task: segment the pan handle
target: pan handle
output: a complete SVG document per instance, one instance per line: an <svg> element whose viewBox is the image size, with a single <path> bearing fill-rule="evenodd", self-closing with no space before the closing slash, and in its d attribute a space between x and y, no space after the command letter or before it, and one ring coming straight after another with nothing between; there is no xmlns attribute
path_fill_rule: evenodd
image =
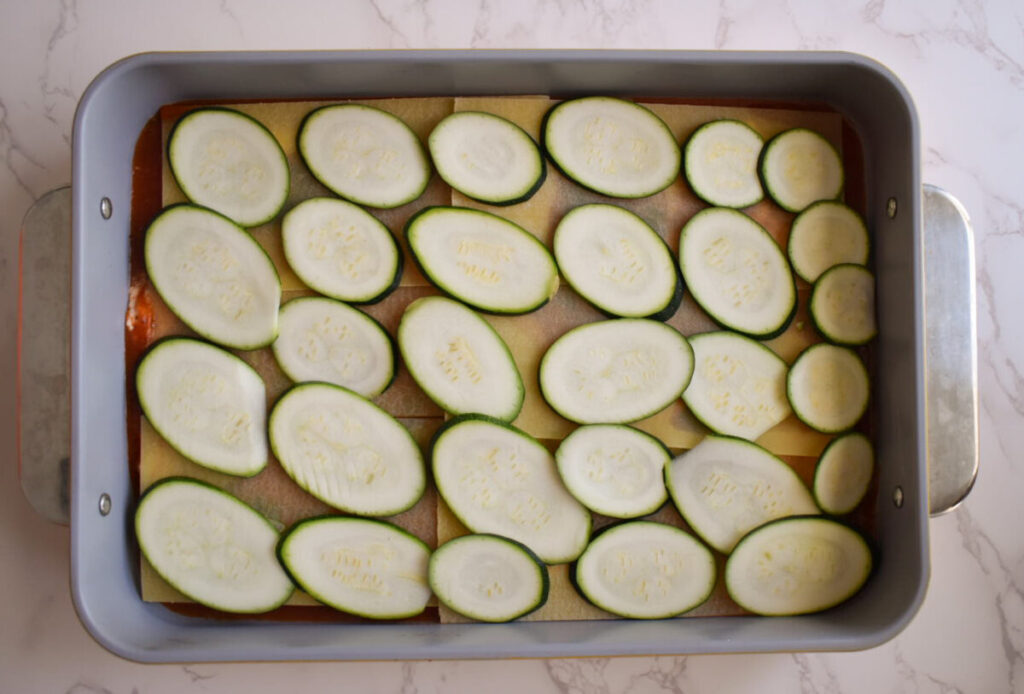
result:
<svg viewBox="0 0 1024 694"><path fill-rule="evenodd" d="M967 212L956 198L941 188L925 183L923 193L923 218L925 334L925 382L926 440L929 492L929 510L933 517L956 508L972 489L978 471L979 459L976 299L973 231Z"/></svg>

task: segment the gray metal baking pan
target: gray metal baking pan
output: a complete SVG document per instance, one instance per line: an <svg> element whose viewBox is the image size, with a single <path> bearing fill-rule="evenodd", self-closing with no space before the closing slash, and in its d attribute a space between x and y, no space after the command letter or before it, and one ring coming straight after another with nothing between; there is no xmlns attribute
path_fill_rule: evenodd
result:
<svg viewBox="0 0 1024 694"><path fill-rule="evenodd" d="M84 626L104 647L125 658L147 662L476 658L852 650L878 645L902 631L919 607L928 584L928 478L926 446L923 212L918 122L911 99L894 74L867 58L844 53L780 53L544 51L336 52L142 54L114 64L95 79L82 98L75 118L73 148L70 371L71 377L71 579L74 602ZM842 113L863 141L867 221L872 230L879 295L876 387L879 476L877 507L877 571L863 591L850 601L825 613L791 618L715 617L642 622L622 620L485 625L284 623L193 618L141 601L136 582L137 555L130 530L134 499L128 470L125 430L124 319L129 283L129 224L133 147L142 127L162 105L187 100L217 100L541 93L565 96L597 94L704 99L734 98L825 102ZM948 357L965 369L962 350Z"/></svg>

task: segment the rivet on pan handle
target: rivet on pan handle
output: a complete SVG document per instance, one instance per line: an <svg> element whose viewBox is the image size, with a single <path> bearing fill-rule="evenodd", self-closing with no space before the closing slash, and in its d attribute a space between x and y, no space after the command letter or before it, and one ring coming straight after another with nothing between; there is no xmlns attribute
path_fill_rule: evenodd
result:
<svg viewBox="0 0 1024 694"><path fill-rule="evenodd" d="M973 234L967 212L956 198L940 188L926 184L923 197L924 236L926 443L929 485L929 510L933 516L952 510L967 496L974 483L979 466L975 278Z"/></svg>

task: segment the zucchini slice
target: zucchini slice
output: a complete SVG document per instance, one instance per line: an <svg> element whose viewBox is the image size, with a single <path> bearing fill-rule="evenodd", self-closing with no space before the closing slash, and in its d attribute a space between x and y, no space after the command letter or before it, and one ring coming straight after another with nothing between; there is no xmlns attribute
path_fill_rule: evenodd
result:
<svg viewBox="0 0 1024 694"><path fill-rule="evenodd" d="M680 240L680 266L684 280L693 298L713 320L723 327L747 334L758 339L769 339L784 331L795 314L797 304L794 280L785 257L775 240L761 225L739 211L723 208L707 208L693 216L683 227Z"/></svg>
<svg viewBox="0 0 1024 694"><path fill-rule="evenodd" d="M522 128L505 119L490 113L463 111L450 114L437 124L428 138L428 147L434 164L441 178L453 188L471 198L491 205L510 205L526 201L541 187L546 176L546 166L538 145Z"/></svg>
<svg viewBox="0 0 1024 694"><path fill-rule="evenodd" d="M546 566L527 546L507 538L490 534L475 534L455 538L440 546L431 556L429 566L429 585L441 603L465 617L486 622L508 622L529 614L545 604L549 590L549 579Z"/></svg>
<svg viewBox="0 0 1024 694"><path fill-rule="evenodd" d="M852 346L862 345L870 341L877 333L874 304L874 278L870 271L859 265L843 264L832 267L821 275L814 285L809 305L809 312L818 330L829 341L838 344Z"/></svg>
<svg viewBox="0 0 1024 694"><path fill-rule="evenodd" d="M175 125L168 139L168 161L173 176L186 197L195 204L214 210L244 227L256 227L273 219L283 207L290 191L290 170L283 149L267 128L255 119L240 112L224 108L200 108L187 113Z"/></svg>
<svg viewBox="0 0 1024 694"><path fill-rule="evenodd" d="M634 518L655 512L668 499L664 481L664 468L671 458L669 450L653 436L628 426L612 424L596 424L579 427L562 441L555 454L559 474L570 493L585 506L595 512L614 518Z"/></svg>
<svg viewBox="0 0 1024 694"><path fill-rule="evenodd" d="M144 243L145 266L150 280L168 307L188 326L205 338L231 348L250 350L266 346L276 338L281 288L278 274L268 255L250 235L227 218L213 211L190 205L174 205L163 210L151 223L146 232Z"/></svg>
<svg viewBox="0 0 1024 694"><path fill-rule="evenodd" d="M159 342L151 348L139 363L136 374L136 385L141 409L152 426L179 453L200 465L223 473L246 477L254 476L267 465L268 453L265 429L266 415L265 385L259 374L243 360L224 350L204 342L186 338L171 338Z"/></svg>
<svg viewBox="0 0 1024 694"><path fill-rule="evenodd" d="M598 193L619 198L641 198L655 194L671 185L680 174L681 151L668 126L652 111L636 103L615 98L598 96L573 99L556 104L546 114L542 130L543 146L552 160L565 175L579 184Z"/></svg>
<svg viewBox="0 0 1024 694"><path fill-rule="evenodd" d="M406 428L389 414L364 398L342 387L324 383L306 383L291 388L274 405L269 418L269 436L272 449L285 472L303 489L330 506L352 514L371 516L390 516L411 508L423 495L426 484L425 466L420 448Z"/></svg>
<svg viewBox="0 0 1024 694"><path fill-rule="evenodd" d="M402 619L422 613L431 595L428 579L429 548L422 540L396 526L379 520L339 517L321 517L299 521L283 538L277 551L282 563L299 586L316 600L335 609L370 619Z"/></svg>
<svg viewBox="0 0 1024 694"><path fill-rule="evenodd" d="M711 551L691 535L676 527L650 521L633 521L609 527L595 537L576 563L574 569L574 582L585 598L598 607L619 616L637 619L662 619L685 613L706 601L712 592L716 581L716 563Z"/></svg>
<svg viewBox="0 0 1024 694"><path fill-rule="evenodd" d="M316 179L335 194L359 204L377 208L394 208L415 200L423 193L430 179L431 169L427 154L415 133L399 118L383 110L359 104L340 104L317 108L307 115L300 126L298 134L298 150L307 167Z"/></svg>
<svg viewBox="0 0 1024 694"><path fill-rule="evenodd" d="M539 370L539 385L544 398L553 409L565 418L578 423L625 423L639 420L659 412L680 396L690 380L693 369L693 352L686 338L674 328L663 323L644 319L614 319L581 325L564 334L551 345L541 359Z"/></svg>
<svg viewBox="0 0 1024 694"><path fill-rule="evenodd" d="M740 334L724 331L693 335L689 340L694 353L694 374L682 397L686 405L699 421L716 433L754 440L785 419L791 412L786 393L787 364L766 346Z"/></svg>
<svg viewBox="0 0 1024 694"><path fill-rule="evenodd" d="M684 171L688 184L695 194L710 205L731 208L745 208L760 202L763 196L757 165L763 145L763 138L748 125L736 120L723 119L710 122L701 126L691 135L684 148Z"/></svg>
<svg viewBox="0 0 1024 694"><path fill-rule="evenodd" d="M396 360L390 336L374 318L341 302L323 297L298 297L281 306L279 335L272 345L274 357L284 373L294 382L318 381L336 384L367 398L372 398L383 392L393 380L396 369Z"/></svg>
<svg viewBox="0 0 1024 694"><path fill-rule="evenodd" d="M279 537L278 531L267 518L237 498L208 484L188 478L166 478L150 487L141 498L134 517L135 532L141 551L160 576L176 589L197 602L221 611L240 613L260 613L270 611L284 604L293 593L294 586L278 562L275 552Z"/></svg>
<svg viewBox="0 0 1024 694"><path fill-rule="evenodd" d="M833 266L846 263L866 265L869 257L870 243L867 227L859 214L845 204L835 201L819 201L809 206L793 220L788 240L787 250L794 272L807 282L814 283L823 272Z"/></svg>
<svg viewBox="0 0 1024 694"><path fill-rule="evenodd" d="M725 568L725 585L732 599L743 608L758 614L776 616L805 614L821 611L845 601L859 591L871 573L873 563L870 548L862 535L848 526L823 517L801 517L778 520L756 529L742 539L728 559Z"/></svg>
<svg viewBox="0 0 1024 694"><path fill-rule="evenodd" d="M675 505L690 527L710 545L719 551L728 554L745 534L768 521L787 516L817 514L818 508L803 482L787 464L756 444L741 439L709 435L692 449L675 458L666 468L666 485Z"/></svg>
<svg viewBox="0 0 1024 694"><path fill-rule="evenodd" d="M480 413L506 421L514 420L522 408L525 392L521 377L506 344L484 319L461 303L442 297L432 296L418 299L410 304L403 315L397 331L397 341L402 357L414 380L437 405L452 414Z"/></svg>
<svg viewBox="0 0 1024 694"><path fill-rule="evenodd" d="M457 207L430 207L418 213L407 222L405 232L411 252L426 276L438 287L453 297L477 309L491 313L520 314L533 311L548 302L559 288L558 269L550 252L536 237L512 222L484 211Z"/></svg>
<svg viewBox="0 0 1024 694"><path fill-rule="evenodd" d="M642 218L623 208L606 204L587 204L575 208L566 214L559 223L553 236L553 249L560 271L574 290L600 310L613 316L667 320L678 309L683 293L682 282L667 244Z"/></svg>
<svg viewBox="0 0 1024 694"><path fill-rule="evenodd" d="M852 428L866 411L870 389L868 372L855 352L847 348L822 343L813 345L802 352L792 364L787 377L787 397L796 416L807 425L824 433L838 433Z"/></svg>
<svg viewBox="0 0 1024 694"><path fill-rule="evenodd" d="M382 299L398 286L402 272L402 254L393 236L384 224L358 206L348 202L331 198L311 198L300 203L286 213L282 221L282 237L283 251L288 264L303 283L320 293L335 299L356 304L374 303Z"/></svg>
<svg viewBox="0 0 1024 694"><path fill-rule="evenodd" d="M497 534L523 543L547 564L565 563L576 559L586 546L591 528L591 515L564 487L558 475L553 457L547 448L526 433L500 421L477 415L463 415L448 421L435 435L432 451L432 468L437 489L447 505L463 524L473 532Z"/></svg>
<svg viewBox="0 0 1024 694"><path fill-rule="evenodd" d="M814 496L821 509L827 513L837 515L849 513L858 506L868 490L874 467L874 452L870 440L862 433L852 432L835 439L825 448L816 466L813 485Z"/></svg>
<svg viewBox="0 0 1024 694"><path fill-rule="evenodd" d="M818 133L804 128L794 128L778 134L765 145L760 164L760 173L765 189L773 200L785 210L797 213L819 200L833 200L839 197L844 183L844 175L842 163L838 153L832 145Z"/></svg>

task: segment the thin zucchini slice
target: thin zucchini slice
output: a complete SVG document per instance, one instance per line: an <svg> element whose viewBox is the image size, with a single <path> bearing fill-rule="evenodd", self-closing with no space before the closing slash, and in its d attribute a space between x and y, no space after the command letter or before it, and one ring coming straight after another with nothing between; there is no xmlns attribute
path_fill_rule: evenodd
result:
<svg viewBox="0 0 1024 694"><path fill-rule="evenodd" d="M460 111L447 116L437 124L428 139L428 147L434 164L441 178L453 188L473 199L493 205L510 205L526 201L540 188L546 176L546 166L538 145L527 133L514 123L493 114L480 112Z"/></svg>
<svg viewBox="0 0 1024 694"><path fill-rule="evenodd" d="M512 222L484 211L454 207L430 207L418 213L407 223L405 231L409 246L417 262L431 282L453 297L473 307L490 313L519 314L530 312L546 304L559 288L558 269L550 252L536 237Z"/></svg>
<svg viewBox="0 0 1024 694"><path fill-rule="evenodd" d="M267 465L268 453L265 429L266 415L265 385L259 374L243 360L224 350L204 342L186 338L171 338L159 342L151 348L139 363L135 379L141 409L152 426L180 454L202 466L228 474L250 478Z"/></svg>
<svg viewBox="0 0 1024 694"><path fill-rule="evenodd" d="M214 210L244 227L256 227L273 219L283 207L290 191L290 172L286 157L279 143L266 127L253 118L240 112L224 108L200 108L187 113L175 125L168 139L168 159L171 171L182 192L194 203Z"/></svg>
<svg viewBox="0 0 1024 694"><path fill-rule="evenodd" d="M763 145L763 138L749 126L739 121L724 119L710 122L701 126L692 134L684 148L684 171L688 184L695 194L710 205L733 208L745 208L760 202L763 196L757 165Z"/></svg>
<svg viewBox="0 0 1024 694"><path fill-rule="evenodd" d="M527 546L507 538L490 534L474 534L455 538L440 546L431 556L429 566L429 581L432 591L445 606L466 617L485 622L508 622L529 614L545 604L549 590L549 579L546 566Z"/></svg>
<svg viewBox="0 0 1024 694"><path fill-rule="evenodd" d="M771 139L764 147L760 165L760 174L766 191L779 206L788 211L798 213L818 200L833 200L839 197L844 183L844 175L842 163L837 151L826 139L816 132L803 128L795 128L780 133Z"/></svg>
<svg viewBox="0 0 1024 694"><path fill-rule="evenodd" d="M689 382L693 371L693 352L687 340L675 328L653 320L637 319L614 319L581 325L564 334L552 344L542 358L539 369L539 384L544 398L553 409L565 418L582 424L605 423L625 423L639 420L659 412L679 397Z"/></svg>
<svg viewBox="0 0 1024 694"><path fill-rule="evenodd" d="M418 299L407 307L397 330L397 341L402 357L414 380L434 402L451 414L480 413L506 421L514 420L522 408L525 392L521 377L506 344L483 318L461 303L442 297L433 296Z"/></svg>
<svg viewBox="0 0 1024 694"><path fill-rule="evenodd" d="M814 283L823 272L833 266L846 263L867 265L870 248L869 236L865 223L858 213L843 203L835 201L819 201L809 206L793 220L788 240L787 250L794 272L807 282Z"/></svg>
<svg viewBox="0 0 1024 694"><path fill-rule="evenodd" d="M583 186L601 194L622 198L638 198L650 196L668 187L679 177L681 151L667 125L650 110L636 103L615 98L598 96L573 99L557 104L547 112L542 130L543 146L557 167L571 179Z"/></svg>
<svg viewBox="0 0 1024 694"><path fill-rule="evenodd" d="M666 484L675 505L692 529L718 551L728 554L748 531L774 519L790 516L815 514L819 512L809 491L794 471L784 462L756 444L741 439L709 435L692 449L675 458L666 468Z"/></svg>
<svg viewBox="0 0 1024 694"><path fill-rule="evenodd" d="M389 414L364 398L339 386L323 383L307 383L293 387L277 401L269 416L269 436L272 449L285 472L303 489L330 506L352 514L371 516L390 516L411 508L424 494L426 482L424 461L419 447L407 429Z"/></svg>
<svg viewBox="0 0 1024 694"><path fill-rule="evenodd" d="M815 283L809 303L809 312L818 330L829 341L838 344L852 346L862 345L870 341L877 333L874 304L874 278L870 271L860 265L845 264L832 267L821 275Z"/></svg>
<svg viewBox="0 0 1024 694"><path fill-rule="evenodd" d="M401 619L422 613L431 595L428 579L429 548L422 540L396 526L379 520L339 517L321 517L301 521L291 528L279 545L278 554L282 563L301 588L318 601L340 611L371 619Z"/></svg>
<svg viewBox="0 0 1024 694"><path fill-rule="evenodd" d="M788 367L784 361L764 345L737 333L721 331L691 336L689 340L694 352L694 374L682 397L684 402L697 419L716 433L754 440L789 416L791 410L786 395L786 378Z"/></svg>
<svg viewBox="0 0 1024 694"><path fill-rule="evenodd" d="M591 515L564 487L558 475L553 457L546 447L525 433L500 421L476 415L464 415L448 421L435 435L432 452L432 467L436 486L444 501L463 524L473 532L497 534L521 542L549 565L575 560L586 546L591 528Z"/></svg>
<svg viewBox="0 0 1024 694"><path fill-rule="evenodd" d="M870 390L868 373L857 354L850 349L822 343L813 345L802 352L793 363L787 377L787 397L796 416L807 425L824 433L838 433L852 428L866 411Z"/></svg>
<svg viewBox="0 0 1024 694"><path fill-rule="evenodd" d="M870 548L861 534L845 525L823 517L780 519L760 527L743 538L727 560L725 571L725 585L732 599L743 608L758 614L776 616L805 614L821 611L847 600L860 590L871 573L873 563Z"/></svg>
<svg viewBox="0 0 1024 694"><path fill-rule="evenodd" d="M144 243L144 255L147 274L163 300L182 321L200 335L227 347L250 350L266 346L276 338L281 288L278 274L268 255L250 235L224 216L204 208L187 205L175 205L163 210L147 228Z"/></svg>
<svg viewBox="0 0 1024 694"><path fill-rule="evenodd" d="M428 156L416 135L400 118L377 108L355 104L341 104L318 108L307 115L298 131L298 150L306 165L315 178L334 193L353 202L375 208L395 208L419 198L428 184L431 172Z"/></svg>
<svg viewBox="0 0 1024 694"><path fill-rule="evenodd" d="M167 478L153 485L145 492L135 512L134 527L141 551L160 576L180 592L199 603L221 611L240 613L260 613L270 611L284 604L293 593L294 586L278 562L275 552L279 537L278 531L264 516L235 497L206 483L186 478Z"/></svg>
<svg viewBox="0 0 1024 694"><path fill-rule="evenodd" d="M724 208L709 208L695 214L683 227L680 240L680 266L685 283L696 302L721 326L761 339L769 339L784 331L795 313L797 304L794 280L786 259L777 243L761 225L741 212Z"/></svg>
<svg viewBox="0 0 1024 694"><path fill-rule="evenodd" d="M320 293L335 299L356 304L373 303L382 299L398 285L402 271L402 254L393 236L384 224L358 206L348 202L331 198L311 198L300 203L286 213L282 221L282 240L284 255L289 265L303 283Z"/></svg>
<svg viewBox="0 0 1024 694"><path fill-rule="evenodd" d="M662 506L668 498L664 482L664 468L671 458L669 450L658 440L646 433L628 426L612 424L596 424L579 427L562 441L555 455L559 474L570 493L586 507L605 516L620 518L634 518L652 513Z"/></svg>
<svg viewBox="0 0 1024 694"><path fill-rule="evenodd" d="M341 302L322 297L299 297L284 304L280 311L280 332L272 347L275 358L284 373L294 382L318 381L336 384L367 398L372 398L383 392L393 380L396 369L396 360L391 339L382 326L370 316Z"/></svg>
<svg viewBox="0 0 1024 694"><path fill-rule="evenodd" d="M835 439L825 448L816 466L813 487L814 498L825 513L836 515L848 514L858 506L868 490L874 467L874 452L870 440L861 433L852 432Z"/></svg>
<svg viewBox="0 0 1024 694"><path fill-rule="evenodd" d="M633 521L610 527L596 536L575 564L573 581L586 599L598 607L619 616L637 619L662 619L682 614L705 602L713 590L716 579L716 564L712 552L694 537L679 528L649 521Z"/></svg>
<svg viewBox="0 0 1024 694"><path fill-rule="evenodd" d="M559 223L553 236L553 249L560 271L574 290L600 310L613 316L666 320L674 314L682 299L682 282L667 244L643 219L621 207L605 204L589 204L577 207L566 214Z"/></svg>

